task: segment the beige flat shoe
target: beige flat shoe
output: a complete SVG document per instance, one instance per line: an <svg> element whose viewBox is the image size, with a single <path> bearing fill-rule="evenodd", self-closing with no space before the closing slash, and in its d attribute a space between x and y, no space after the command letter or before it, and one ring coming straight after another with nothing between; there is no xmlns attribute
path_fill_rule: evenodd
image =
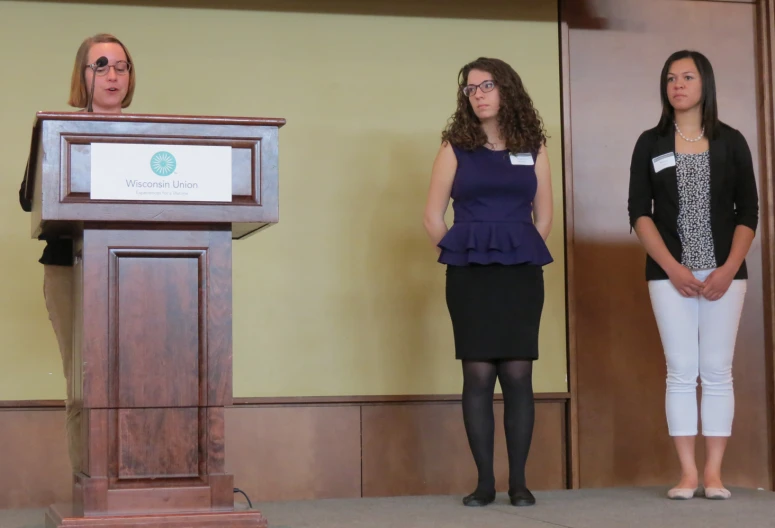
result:
<svg viewBox="0 0 775 528"><path fill-rule="evenodd" d="M702 492L700 487L694 489L688 488L673 488L668 491L667 496L670 500L688 500L694 497L701 496Z"/></svg>
<svg viewBox="0 0 775 528"><path fill-rule="evenodd" d="M705 498L713 500L725 500L731 498L731 492L725 488L706 488L705 491Z"/></svg>

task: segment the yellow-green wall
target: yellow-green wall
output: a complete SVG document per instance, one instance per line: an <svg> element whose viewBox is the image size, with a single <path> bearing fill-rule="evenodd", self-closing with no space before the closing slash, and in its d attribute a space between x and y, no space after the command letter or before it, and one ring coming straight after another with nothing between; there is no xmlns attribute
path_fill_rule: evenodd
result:
<svg viewBox="0 0 775 528"><path fill-rule="evenodd" d="M444 267L437 263L421 223L430 170L439 142L439 133L454 108L457 70L477 56L496 56L510 62L521 75L549 130L556 216L549 245L556 261L545 269L547 292L541 335L541 357L534 370L535 389L540 392L565 392L566 376L560 105L556 1L546 0L544 21L486 20L145 7L114 5L0 1L0 195L5 196L0 213L0 238L4 254L0 285L0 400L52 399L65 397L59 354L42 299L42 267L36 262L44 245L29 238L29 216L17 206L17 190L26 161L32 117L37 110L65 110L73 57L83 37L99 32L112 32L124 41L134 56L138 81L132 112L283 117L289 122L280 132L280 224L234 245L234 396L366 395L456 393L461 387L460 367L454 356L451 327L444 300Z"/></svg>

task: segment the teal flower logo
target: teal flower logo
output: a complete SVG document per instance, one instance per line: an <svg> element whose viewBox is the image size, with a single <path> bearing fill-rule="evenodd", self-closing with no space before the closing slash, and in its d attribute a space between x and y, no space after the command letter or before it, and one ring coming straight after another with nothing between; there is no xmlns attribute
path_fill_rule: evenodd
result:
<svg viewBox="0 0 775 528"><path fill-rule="evenodd" d="M176 159L171 153L164 151L160 151L153 155L150 161L150 165L153 172L159 176L165 177L173 173L176 167Z"/></svg>

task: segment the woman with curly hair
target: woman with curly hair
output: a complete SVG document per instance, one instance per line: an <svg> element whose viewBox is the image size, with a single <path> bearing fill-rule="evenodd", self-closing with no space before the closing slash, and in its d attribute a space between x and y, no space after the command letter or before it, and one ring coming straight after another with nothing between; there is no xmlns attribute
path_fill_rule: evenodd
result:
<svg viewBox="0 0 775 528"><path fill-rule="evenodd" d="M526 486L525 471L534 422L532 362L538 358L539 326L544 299L543 266L553 261L545 242L552 226L552 193L545 131L541 119L515 70L499 59L480 58L460 69L457 108L441 137L442 143L434 163L423 222L433 245L437 247L439 262L446 265L446 298L453 328L456 356L461 361L464 379L462 397L464 425L478 473L477 489L462 500L466 506L484 506L494 501L496 488L493 467L494 435L493 395L496 378L500 381L504 402L504 419L509 465L509 496L512 506L535 505L535 499ZM448 230L444 217L451 197L453 201L454 223Z"/></svg>

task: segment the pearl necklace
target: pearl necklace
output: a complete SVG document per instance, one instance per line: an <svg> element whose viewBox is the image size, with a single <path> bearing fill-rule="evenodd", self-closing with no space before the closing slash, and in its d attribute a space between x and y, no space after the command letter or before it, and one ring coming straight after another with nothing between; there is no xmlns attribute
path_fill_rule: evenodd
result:
<svg viewBox="0 0 775 528"><path fill-rule="evenodd" d="M675 128L681 138L688 142L696 142L702 139L704 135L704 125L702 128L700 134L697 138L693 139L690 139L685 136L681 131L676 122L674 122Z"/></svg>

